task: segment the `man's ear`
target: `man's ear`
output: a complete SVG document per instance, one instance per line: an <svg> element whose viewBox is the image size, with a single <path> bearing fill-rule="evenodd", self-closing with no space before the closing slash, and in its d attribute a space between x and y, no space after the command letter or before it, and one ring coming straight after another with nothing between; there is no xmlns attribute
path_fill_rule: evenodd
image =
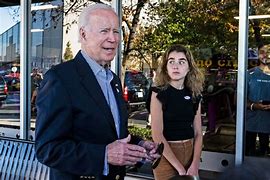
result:
<svg viewBox="0 0 270 180"><path fill-rule="evenodd" d="M83 28L80 28L80 33L81 39L85 40L86 36L85 31Z"/></svg>

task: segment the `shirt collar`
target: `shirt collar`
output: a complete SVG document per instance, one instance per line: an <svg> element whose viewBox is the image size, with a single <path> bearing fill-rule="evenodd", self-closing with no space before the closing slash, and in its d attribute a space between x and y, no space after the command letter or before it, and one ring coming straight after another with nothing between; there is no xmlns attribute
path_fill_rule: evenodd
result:
<svg viewBox="0 0 270 180"><path fill-rule="evenodd" d="M99 72L105 72L105 68L103 67L94 60L88 55L87 54L84 50L81 50L81 53L83 57L84 57L86 61L89 65L93 72L95 76L98 76ZM113 78L113 75L111 71L109 69L108 73L109 77L108 78L110 82Z"/></svg>
<svg viewBox="0 0 270 180"><path fill-rule="evenodd" d="M87 54L84 50L81 50L81 53L82 55L85 59L89 65L93 72L96 77L97 75L100 71L105 70L105 69L94 60L88 55Z"/></svg>

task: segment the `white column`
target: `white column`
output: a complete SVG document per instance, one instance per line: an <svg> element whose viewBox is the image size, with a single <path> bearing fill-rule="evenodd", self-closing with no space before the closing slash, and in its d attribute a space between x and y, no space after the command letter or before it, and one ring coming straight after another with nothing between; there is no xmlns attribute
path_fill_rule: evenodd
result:
<svg viewBox="0 0 270 180"><path fill-rule="evenodd" d="M238 50L238 73L237 78L238 76L237 83L237 106L236 127L236 141L235 145L236 150L235 151L235 164L238 165L242 164L244 155L244 136L245 134L244 127L246 112L246 73L247 71L248 53L248 8L249 0L240 0L239 3L239 29Z"/></svg>
<svg viewBox="0 0 270 180"><path fill-rule="evenodd" d="M119 47L116 55L114 59L111 63L111 70L114 72L121 78L120 75L121 77L121 71L122 55L122 33L121 33ZM112 6L115 10L118 15L120 24L120 28L121 28L122 16L122 0L112 0L112 4L111 4ZM119 30L121 31L121 29Z"/></svg>
<svg viewBox="0 0 270 180"><path fill-rule="evenodd" d="M31 105L30 101L31 97L30 84L30 73L31 65L30 67L31 55L31 4L31 0L21 0L20 3L21 11L20 18L21 16L20 29L20 138L23 139L28 139L29 130L30 130L31 109Z"/></svg>

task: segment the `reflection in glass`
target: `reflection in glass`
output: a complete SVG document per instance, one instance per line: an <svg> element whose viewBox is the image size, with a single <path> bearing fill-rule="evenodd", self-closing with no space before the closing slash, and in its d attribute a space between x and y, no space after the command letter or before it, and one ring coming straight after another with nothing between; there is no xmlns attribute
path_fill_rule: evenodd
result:
<svg viewBox="0 0 270 180"><path fill-rule="evenodd" d="M1 7L0 10L1 19L6 19L0 22L0 101L1 99L0 108L0 128L7 127L15 127L12 129L19 129L20 109L20 16L19 18L20 10L20 6L11 6L9 7ZM31 104L28 104L32 111L31 114L32 118L31 123L31 127L34 128L35 116L36 116L35 103L35 92L40 83L45 72L54 65L61 63L62 49L62 12L58 9L42 9L36 8L36 10L31 11L32 15L32 25L31 29L40 29L41 31L37 32L33 30L31 34L32 36L31 58L29 62L31 65L30 73L31 71ZM6 136L16 137L16 134L5 133ZM6 98L1 98L2 89L6 94ZM37 7L47 3L39 3L33 6ZM54 1L58 3L63 1Z"/></svg>
<svg viewBox="0 0 270 180"><path fill-rule="evenodd" d="M2 99L1 97L0 110L0 119L1 135L5 136L9 136L16 137L16 133L10 133L14 130L19 128L19 124L20 106L19 107L20 100L19 96L20 90L20 78L19 49L19 32L20 30L17 15L12 14L13 10L18 9L18 5L13 7L6 7L0 8L1 19L6 19L0 23L0 94L4 91L6 98Z"/></svg>

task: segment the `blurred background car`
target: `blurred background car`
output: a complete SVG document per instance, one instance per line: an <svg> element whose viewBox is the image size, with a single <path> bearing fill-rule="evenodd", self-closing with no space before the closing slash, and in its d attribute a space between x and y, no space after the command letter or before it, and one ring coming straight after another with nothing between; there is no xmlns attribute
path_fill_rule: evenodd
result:
<svg viewBox="0 0 270 180"><path fill-rule="evenodd" d="M2 101L6 100L8 92L8 88L6 82L2 76L0 76L0 101Z"/></svg>
<svg viewBox="0 0 270 180"><path fill-rule="evenodd" d="M9 91L19 91L20 89L20 79L16 77L8 76L4 76L4 78L5 80Z"/></svg>
<svg viewBox="0 0 270 180"><path fill-rule="evenodd" d="M149 87L149 83L142 71L131 70L127 70L125 73L124 84L123 96L125 101L126 101L129 112L145 107L145 103L147 98Z"/></svg>

